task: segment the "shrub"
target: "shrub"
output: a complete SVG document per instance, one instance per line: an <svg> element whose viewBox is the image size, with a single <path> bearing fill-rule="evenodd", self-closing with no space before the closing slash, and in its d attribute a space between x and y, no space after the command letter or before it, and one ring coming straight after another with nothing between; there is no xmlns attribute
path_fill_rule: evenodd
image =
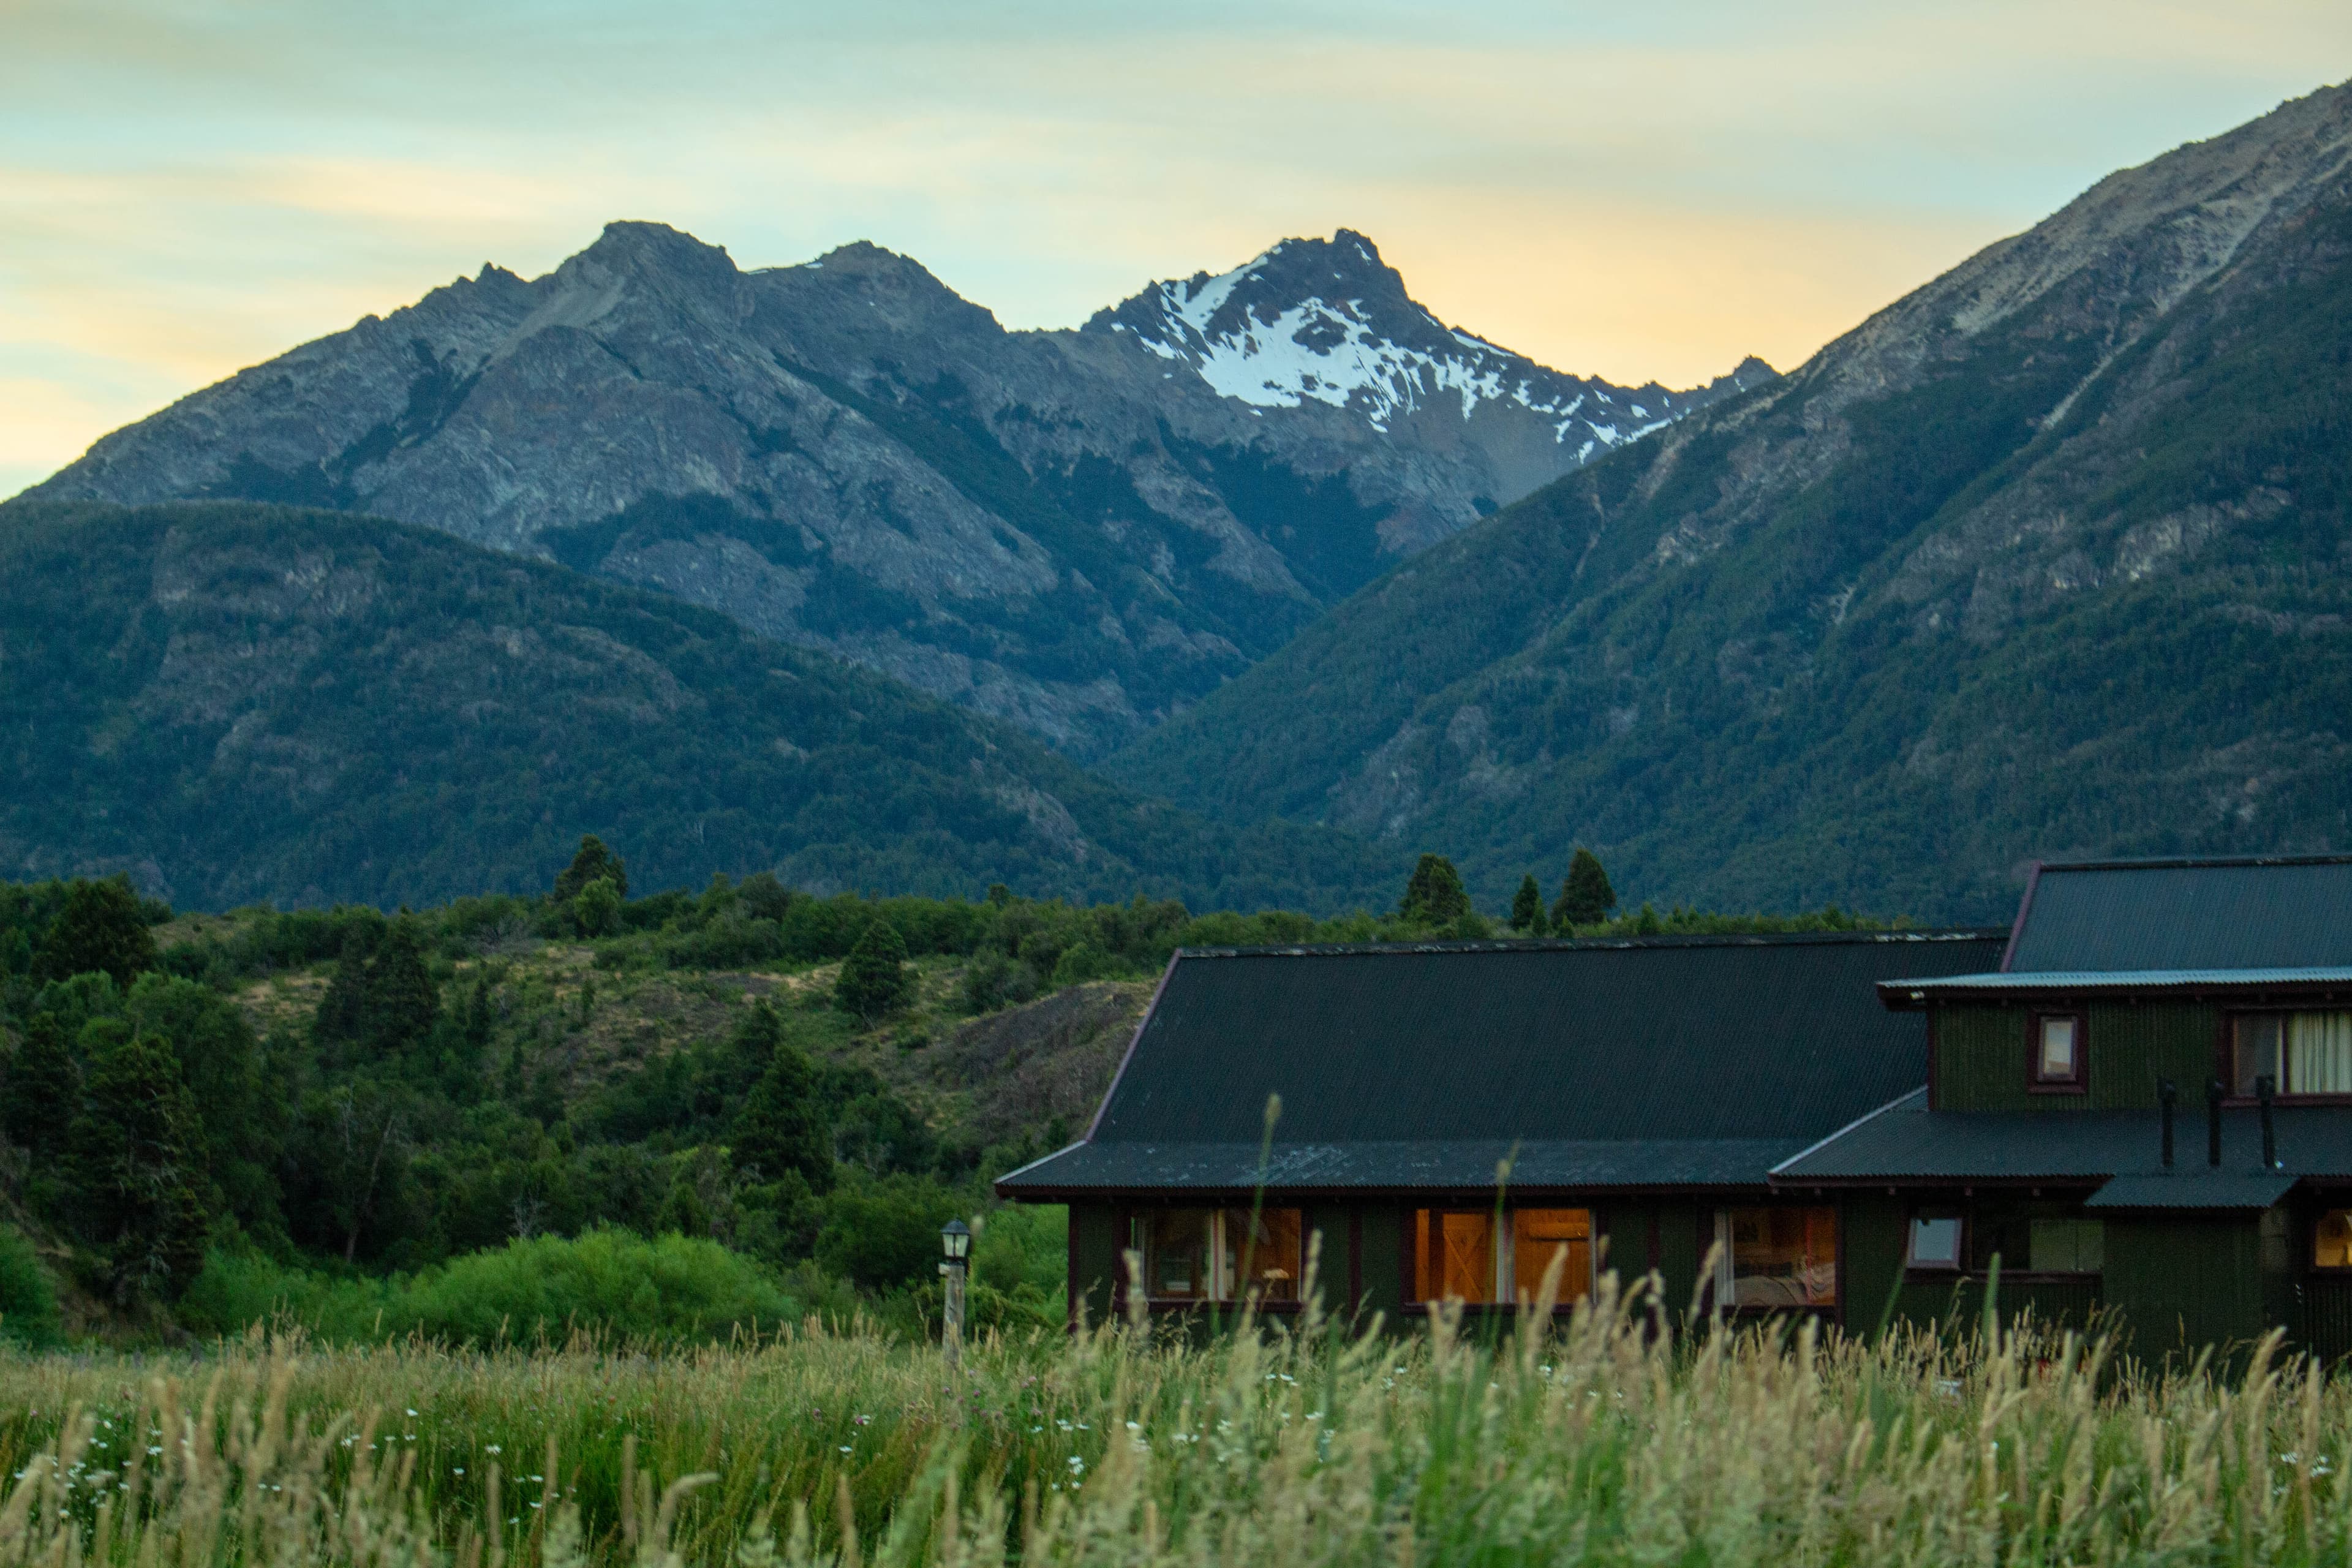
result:
<svg viewBox="0 0 2352 1568"><path fill-rule="evenodd" d="M816 1260L826 1269L869 1289L918 1282L934 1276L941 1256L940 1230L963 1206L956 1194L932 1181L900 1175L865 1181L836 1192L825 1205L827 1219L815 1242Z"/></svg>
<svg viewBox="0 0 2352 1568"><path fill-rule="evenodd" d="M539 1237L474 1254L403 1279L341 1279L278 1267L266 1259L215 1252L179 1307L182 1321L200 1333L232 1334L257 1321L290 1321L331 1342L362 1342L415 1333L443 1343L484 1345L562 1338L573 1329L604 1332L637 1342L677 1342L721 1339L736 1329L790 1321L803 1310L756 1263L710 1240L669 1235L650 1241L626 1231L604 1227L573 1238Z"/></svg>
<svg viewBox="0 0 2352 1568"><path fill-rule="evenodd" d="M58 1308L55 1291L30 1242L14 1227L0 1226L0 1337L35 1350L57 1344L60 1337Z"/></svg>

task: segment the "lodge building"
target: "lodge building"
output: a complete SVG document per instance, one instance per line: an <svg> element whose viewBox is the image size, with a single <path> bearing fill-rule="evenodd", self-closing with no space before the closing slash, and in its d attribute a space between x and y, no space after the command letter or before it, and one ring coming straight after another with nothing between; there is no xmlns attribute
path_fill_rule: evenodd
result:
<svg viewBox="0 0 2352 1568"><path fill-rule="evenodd" d="M1659 1274L1666 1301L1745 1312L1811 1312L1864 1332L1889 1316L1923 1322L1976 1310L1997 1266L2000 1312L2123 1327L2143 1353L2246 1340L2282 1325L2294 1342L2331 1356L2352 1352L2352 856L2038 865L2010 930L1208 950L1176 954L1085 1138L997 1181L1005 1199L1068 1204L1073 1316L1123 1312L1139 1285L1150 1312L1192 1312L1252 1297L1275 1313L1297 1309L1312 1236L1324 1300L1408 1322L1450 1299L1475 1314L1515 1314L1557 1258L1570 1304L1608 1271Z"/></svg>

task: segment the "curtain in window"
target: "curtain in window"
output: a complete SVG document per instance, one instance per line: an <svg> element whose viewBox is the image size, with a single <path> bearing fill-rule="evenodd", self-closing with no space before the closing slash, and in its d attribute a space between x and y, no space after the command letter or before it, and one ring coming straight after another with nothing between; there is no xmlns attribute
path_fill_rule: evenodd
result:
<svg viewBox="0 0 2352 1568"><path fill-rule="evenodd" d="M2352 1093L2352 1012L2292 1014L2288 1025L2289 1086L2298 1094Z"/></svg>

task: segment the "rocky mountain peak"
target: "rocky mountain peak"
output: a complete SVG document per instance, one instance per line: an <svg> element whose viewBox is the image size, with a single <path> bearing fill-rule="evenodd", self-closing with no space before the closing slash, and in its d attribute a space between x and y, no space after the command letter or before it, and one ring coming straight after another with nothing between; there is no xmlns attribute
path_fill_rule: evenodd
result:
<svg viewBox="0 0 2352 1568"><path fill-rule="evenodd" d="M1384 435L1404 422L1452 413L1466 423L1485 409L1516 409L1542 418L1553 446L1574 448L1578 462L1657 428L1725 389L1723 381L1695 393L1674 393L1654 384L1634 389L1557 372L1443 321L1412 298L1368 237L1343 227L1330 240L1288 238L1232 271L1156 284L1087 322L1085 331L1123 335L1159 358L1186 363L1219 394L1261 407L1296 407L1313 401L1354 411Z"/></svg>

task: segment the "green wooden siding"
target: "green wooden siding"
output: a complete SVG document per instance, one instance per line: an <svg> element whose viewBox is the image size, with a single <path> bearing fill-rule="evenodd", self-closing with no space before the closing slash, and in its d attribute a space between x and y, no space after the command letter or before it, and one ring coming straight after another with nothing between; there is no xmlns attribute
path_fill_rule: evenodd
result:
<svg viewBox="0 0 2352 1568"><path fill-rule="evenodd" d="M1843 1319L1850 1331L1871 1333L1890 1311L1890 1298L1900 1287L1904 1266L1908 1206L1903 1199L1889 1194L1849 1194L1840 1205L1840 1238L1843 1260ZM1898 1300L1893 1309L1898 1312L1906 1310Z"/></svg>
<svg viewBox="0 0 2352 1568"><path fill-rule="evenodd" d="M1403 1252L1407 1211L1390 1205L1367 1205L1361 1212L1362 1262L1360 1274L1362 1290L1361 1310L1366 1313L1381 1312L1391 1326L1397 1324L1402 1304Z"/></svg>
<svg viewBox="0 0 2352 1568"><path fill-rule="evenodd" d="M1084 1309L1082 1321L1089 1325L1102 1321L1113 1313L1114 1284L1119 1274L1124 1237L1119 1226L1123 1209L1109 1204L1073 1204L1069 1209L1073 1274L1069 1284L1072 1306Z"/></svg>
<svg viewBox="0 0 2352 1568"><path fill-rule="evenodd" d="M2179 1087L2183 1117L2200 1116L2204 1084L2214 1074L2219 1016L2214 1008L2199 1004L2097 1004L2085 1008L2089 1062L2086 1094L2032 1093L2028 1079L2030 1010L2022 1007L1945 1005L1935 1009L1936 1099L1939 1109L1956 1110L2146 1110L2155 1106L2158 1079L2168 1077Z"/></svg>
<svg viewBox="0 0 2352 1568"><path fill-rule="evenodd" d="M2352 1279L2313 1276L2301 1283L2305 1324L2305 1340L2312 1352L2332 1363L2352 1353Z"/></svg>
<svg viewBox="0 0 2352 1568"><path fill-rule="evenodd" d="M2179 1215L2115 1217L2106 1222L2105 1297L2111 1313L2129 1331L2131 1353L2150 1360L2256 1339L2270 1326L2281 1283L2266 1268L2265 1215L2235 1215L2215 1217Z"/></svg>

